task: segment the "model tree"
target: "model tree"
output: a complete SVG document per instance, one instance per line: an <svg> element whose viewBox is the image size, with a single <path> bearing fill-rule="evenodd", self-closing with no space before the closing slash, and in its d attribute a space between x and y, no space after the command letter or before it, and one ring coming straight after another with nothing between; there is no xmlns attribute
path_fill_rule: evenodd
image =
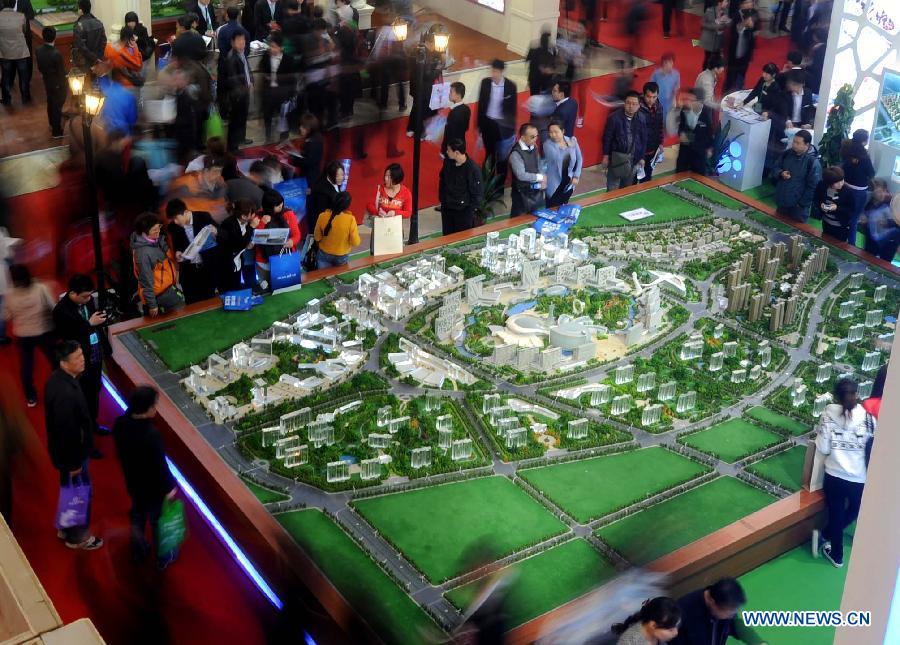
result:
<svg viewBox="0 0 900 645"><path fill-rule="evenodd" d="M827 116L825 132L819 143L819 151L821 155L823 166L840 165L840 148L843 141L848 138L849 133L855 114L853 95L853 87L849 84L844 84L837 92L834 103Z"/></svg>

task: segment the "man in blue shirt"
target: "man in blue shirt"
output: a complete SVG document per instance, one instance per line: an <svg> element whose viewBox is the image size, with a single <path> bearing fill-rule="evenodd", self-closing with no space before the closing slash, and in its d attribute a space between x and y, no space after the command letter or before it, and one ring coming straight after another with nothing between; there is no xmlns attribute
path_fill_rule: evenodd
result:
<svg viewBox="0 0 900 645"><path fill-rule="evenodd" d="M97 84L104 96L104 102L100 116L106 131L110 132L116 130L126 135L131 135L138 118L138 108L135 96L120 84L107 75L102 75L97 80ZM103 68L101 66L96 66L95 70Z"/></svg>

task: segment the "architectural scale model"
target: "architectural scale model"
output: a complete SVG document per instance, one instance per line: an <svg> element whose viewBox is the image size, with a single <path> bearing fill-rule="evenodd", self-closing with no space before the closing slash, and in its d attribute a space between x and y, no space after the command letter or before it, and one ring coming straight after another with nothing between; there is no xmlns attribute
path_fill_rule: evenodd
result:
<svg viewBox="0 0 900 645"><path fill-rule="evenodd" d="M893 344L900 294L894 277L801 234L710 188L689 180L651 189L654 217L629 223L614 215L644 204L624 197L585 208L575 228L550 238L529 227L513 228L335 278L295 312L179 370L179 386L166 392L185 409L202 409L222 457L252 486L284 497L267 505L288 528L320 511L372 559L373 575L390 576L411 612L386 627L375 596L359 611L383 628L386 641L402 641L423 625L448 631L457 625L482 576L464 554L488 533L487 547L501 566L528 568L576 550L580 566L612 576L617 567L646 563L664 553L650 535L635 535L641 513L665 514L675 496L695 496L694 508L721 502L736 520L799 489L799 481L776 474L770 464L799 458L838 377L852 375L865 395ZM703 532L678 536L684 545L721 527L700 515L685 524ZM574 581L572 594L551 598L542 613L579 595ZM569 571L560 564L559 574L577 580L584 569ZM294 532L303 547L316 533ZM652 487L633 473L655 473ZM513 617L519 624L538 614Z"/></svg>

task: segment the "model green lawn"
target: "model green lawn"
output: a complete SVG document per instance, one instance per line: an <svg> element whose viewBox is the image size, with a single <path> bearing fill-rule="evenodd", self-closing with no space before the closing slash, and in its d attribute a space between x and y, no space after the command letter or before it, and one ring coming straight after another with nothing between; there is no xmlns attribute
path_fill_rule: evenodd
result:
<svg viewBox="0 0 900 645"><path fill-rule="evenodd" d="M749 600L742 610L833 611L840 608L847 568L835 569L824 558L814 559L811 554L808 542L741 576L739 580ZM832 645L836 630L832 627L760 627L755 630L763 640L772 644L781 643L799 645ZM850 554L850 537L844 536L844 560L846 564ZM738 645L739 641L730 639L728 645ZM859 643L866 642L861 631Z"/></svg>
<svg viewBox="0 0 900 645"><path fill-rule="evenodd" d="M671 552L742 518L775 501L773 496L730 477L722 477L597 530L597 535L634 565L642 565Z"/></svg>
<svg viewBox="0 0 900 645"><path fill-rule="evenodd" d="M781 414L763 406L755 406L746 411L747 416L764 424L782 429L794 436L798 436L806 433L812 430L812 428L798 420L792 418Z"/></svg>
<svg viewBox="0 0 900 645"><path fill-rule="evenodd" d="M726 208L736 211L741 211L747 208L747 205L720 192L713 188L694 180L685 180L674 183L674 185L704 198Z"/></svg>
<svg viewBox="0 0 900 645"><path fill-rule="evenodd" d="M477 549L479 558L494 560L565 531L566 527L521 489L504 477L487 477L357 501L353 503L355 509L432 581L439 582L463 573L478 563L471 561Z"/></svg>
<svg viewBox="0 0 900 645"><path fill-rule="evenodd" d="M513 577L506 604L508 626L513 627L524 623L584 594L615 576L615 568L584 540L575 539L512 565L504 571ZM466 610L481 588L482 579L452 590L446 594L447 599L462 612Z"/></svg>
<svg viewBox="0 0 900 645"><path fill-rule="evenodd" d="M289 500L291 498L286 495L261 486L253 482L243 478L240 478L245 485L261 503L265 504Z"/></svg>
<svg viewBox="0 0 900 645"><path fill-rule="evenodd" d="M631 223L621 217L620 213L644 207L655 215L638 221L638 225L655 224L707 215L705 210L659 188L655 188L583 208L577 226L589 228L627 225Z"/></svg>
<svg viewBox="0 0 900 645"><path fill-rule="evenodd" d="M660 447L652 447L644 449L579 461L519 471L519 475L568 513L578 522L585 523L701 475L710 470L705 466Z"/></svg>
<svg viewBox="0 0 900 645"><path fill-rule="evenodd" d="M150 344L169 369L176 372L205 359L213 353L225 350L243 340L247 339L268 328L276 321L285 319L305 306L310 300L321 297L331 292L332 288L322 279L305 285L299 290L264 298L264 303L248 311L226 311L221 308L140 329L138 333L144 341Z"/></svg>
<svg viewBox="0 0 900 645"><path fill-rule="evenodd" d="M704 430L684 437L679 442L705 453L712 455L728 463L732 463L744 457L781 442L783 438L779 435L739 418L734 418Z"/></svg>
<svg viewBox="0 0 900 645"><path fill-rule="evenodd" d="M789 491L798 492L802 487L803 470L807 448L802 446L796 446L753 464L747 468L748 471L776 484Z"/></svg>
<svg viewBox="0 0 900 645"><path fill-rule="evenodd" d="M423 629L437 635L438 629L427 614L374 562L349 536L330 519L318 510L311 509L275 515L277 519L330 580L345 598L386 642L395 643L423 642Z"/></svg>

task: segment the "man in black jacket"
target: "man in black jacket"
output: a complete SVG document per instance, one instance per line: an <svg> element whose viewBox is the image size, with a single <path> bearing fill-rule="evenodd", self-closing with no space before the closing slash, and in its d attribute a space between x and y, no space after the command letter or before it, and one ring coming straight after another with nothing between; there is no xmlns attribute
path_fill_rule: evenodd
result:
<svg viewBox="0 0 900 645"><path fill-rule="evenodd" d="M273 32L268 39L269 48L262 56L258 69L262 87L262 107L266 141L271 142L273 117L280 120L280 113L282 105L293 97L296 91L297 79L297 68L294 56L284 50L284 36L279 32ZM280 140L286 140L288 136L288 130L280 131Z"/></svg>
<svg viewBox="0 0 900 645"><path fill-rule="evenodd" d="M481 171L467 154L465 141L461 139L448 141L444 163L440 173L439 190L439 198L441 205L442 231L444 235L469 229L474 226L474 213L476 208L480 206L483 195L483 189Z"/></svg>
<svg viewBox="0 0 900 645"><path fill-rule="evenodd" d="M254 84L249 62L245 54L245 48L247 43L245 35L239 31L235 31L232 37L231 49L228 54L225 64L225 79L228 92L229 114L230 114L227 139L227 148L229 152L236 152L241 144L248 145L253 142L246 139L246 126L250 101L250 93Z"/></svg>
<svg viewBox="0 0 900 645"><path fill-rule="evenodd" d="M447 122L445 127L443 140L441 146L441 153L446 155L446 147L451 141L460 140L465 141L467 132L471 121L471 110L463 101L465 94L465 85L460 82L453 82L450 86L449 98L451 106L447 116Z"/></svg>
<svg viewBox="0 0 900 645"><path fill-rule="evenodd" d="M107 319L106 312L98 311L93 296L94 285L90 277L82 274L76 274L70 279L67 292L53 309L53 320L56 333L60 339L78 342L83 351L85 366L80 381L94 427L94 431L103 434L109 434L109 430L97 424L101 383L103 356L111 352L104 327ZM97 450L91 456L97 458L102 456Z"/></svg>
<svg viewBox="0 0 900 645"><path fill-rule="evenodd" d="M179 281L182 287L186 304L198 302L214 297L213 273L216 268L217 246L201 252L195 260L183 260L182 255L197 235L207 226L212 226L216 230L215 224L210 214L202 211L192 212L181 199L171 199L166 206L167 217L171 220L167 227L171 242L171 247L179 264Z"/></svg>
<svg viewBox="0 0 900 645"><path fill-rule="evenodd" d="M652 81L644 84L640 102L640 113L643 115L646 127L646 139L645 144L644 167L645 177L638 183L643 183L651 180L653 171L652 162L661 151L664 143L666 116L658 99L659 95L659 87L657 83Z"/></svg>
<svg viewBox="0 0 900 645"><path fill-rule="evenodd" d="M197 32L202 35L212 36L215 31L219 26L211 0L194 0L185 4L187 13L192 13L198 16L198 21Z"/></svg>
<svg viewBox="0 0 900 645"><path fill-rule="evenodd" d="M757 645L764 645L762 639L752 630L744 625L737 617L737 613L746 601L744 590L734 578L723 578L706 588L685 595L677 601L681 611L681 620L677 637L669 641L670 645L725 645L731 636L741 642Z"/></svg>
<svg viewBox="0 0 900 645"><path fill-rule="evenodd" d="M252 240L253 232L259 222L254 205L246 200L239 200L233 204L231 215L222 222L217 237L217 243L220 248L219 255L221 268L219 272L219 293L235 290L256 287L255 256Z"/></svg>
<svg viewBox="0 0 900 645"><path fill-rule="evenodd" d="M505 63L501 60L497 59L492 62L491 76L482 80L479 93L477 116L477 126L481 134L487 157L494 159L496 173L502 177L506 177L507 163L504 153L502 160L499 154L500 143L510 139L514 136L516 127L517 95L517 87L514 82L504 77Z"/></svg>
<svg viewBox="0 0 900 645"><path fill-rule="evenodd" d="M168 467L160 434L151 422L157 413L158 392L151 386L137 386L129 398L127 411L115 420L113 435L127 490L132 502L132 507L130 511L132 556L139 561L151 551L145 536L146 523L150 524L154 542L158 546L158 526L164 499L173 499L177 491L175 481ZM167 566L174 558L176 554L166 554L164 559L158 555L160 568Z"/></svg>
<svg viewBox="0 0 900 645"><path fill-rule="evenodd" d="M712 111L703 101L703 89L693 88L686 93L687 99L680 97L677 100L682 110L670 112L668 118L675 118L674 122L670 126L670 130L677 130L680 141L679 151L676 163L676 172L691 171L705 175L707 168L707 159L712 156L712 150L715 137L715 126Z"/></svg>
<svg viewBox="0 0 900 645"><path fill-rule="evenodd" d="M755 12L750 9L742 9L739 14L739 19L734 22L731 28L731 35L728 58L728 62L724 87L726 92L742 89L745 83L746 74L755 49L756 33L756 19Z"/></svg>
<svg viewBox="0 0 900 645"><path fill-rule="evenodd" d="M781 108L777 111L785 120L785 127L790 128L794 127L806 129L811 129L815 121L816 113L816 106L813 102L811 91L806 88L807 73L793 70L786 74L785 84L786 90L781 97Z"/></svg>
<svg viewBox="0 0 900 645"><path fill-rule="evenodd" d="M281 0L257 0L253 10L253 16L254 26L253 35L256 40L265 40L269 35L271 31L271 23L281 23L283 19L283 12Z"/></svg>
<svg viewBox="0 0 900 645"><path fill-rule="evenodd" d="M81 14L74 24L73 28L72 61L73 67L87 73L98 61L103 60L107 40L103 23L91 14L91 0L79 0L78 4Z"/></svg>
<svg viewBox="0 0 900 645"><path fill-rule="evenodd" d="M556 105L551 116L551 120L557 120L563 124L563 129L565 137L573 137L578 113L578 104L576 100L571 97L571 82L564 80L556 82L552 87L551 92L551 97Z"/></svg>
<svg viewBox="0 0 900 645"><path fill-rule="evenodd" d="M44 44L39 47L36 52L37 65L43 79L47 98L47 109L48 119L53 138L63 138L62 120L62 108L66 97L67 87L66 72L62 56L55 46L56 32L55 27L49 26L42 29L42 37Z"/></svg>
<svg viewBox="0 0 900 645"><path fill-rule="evenodd" d="M92 430L95 423L78 380L85 368L85 357L79 342L68 340L58 346L56 356L59 365L46 382L44 404L48 449L53 466L60 472L60 486L66 487L75 482L89 484L88 462L93 446ZM103 540L87 534L90 520L90 503L88 503L86 521L75 526L61 528L59 536L64 539L67 547L74 549L93 550L102 547Z"/></svg>

